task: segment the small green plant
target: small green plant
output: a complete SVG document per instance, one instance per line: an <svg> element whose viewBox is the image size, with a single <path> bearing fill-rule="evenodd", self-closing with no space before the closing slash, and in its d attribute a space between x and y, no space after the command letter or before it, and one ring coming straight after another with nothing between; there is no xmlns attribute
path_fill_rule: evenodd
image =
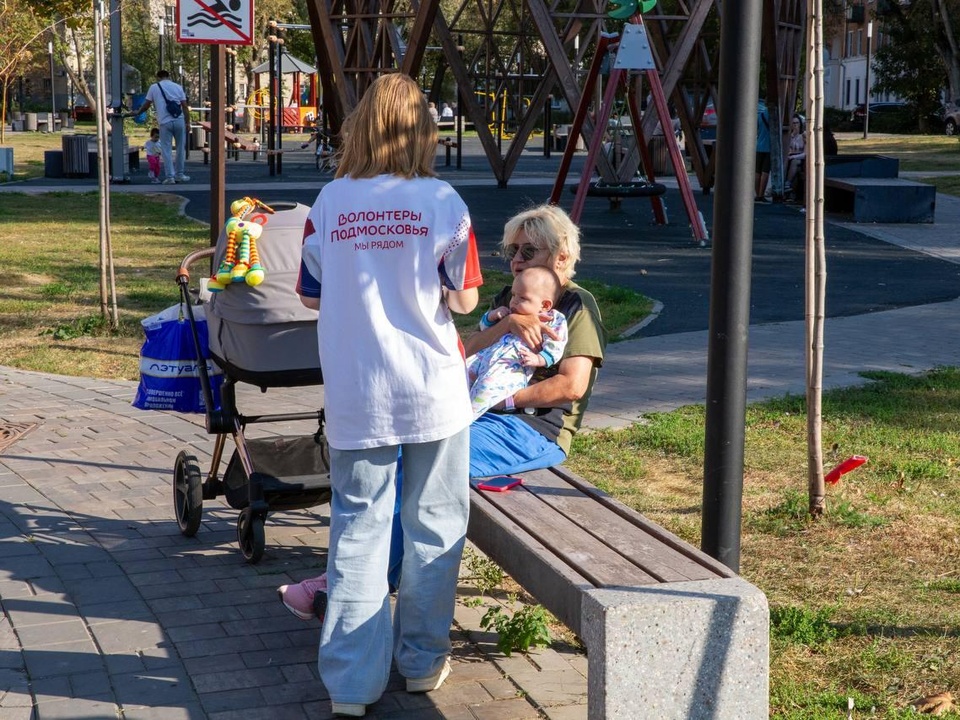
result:
<svg viewBox="0 0 960 720"><path fill-rule="evenodd" d="M45 335L49 335L56 340L70 340L86 336L96 335L106 327L106 322L100 315L93 315L82 318L80 318L71 323L60 325L55 328L43 330L41 334Z"/></svg>
<svg viewBox="0 0 960 720"><path fill-rule="evenodd" d="M494 562L470 548L466 548L463 555L463 561L470 573L469 580L475 584L481 595L485 595L502 583L505 575L504 571Z"/></svg>
<svg viewBox="0 0 960 720"><path fill-rule="evenodd" d="M487 630L492 628L498 635L497 646L499 650L509 657L513 651L527 652L531 647L547 647L552 642L548 626L549 618L547 611L540 605L525 605L509 617L500 605L490 608L480 621L481 629ZM511 601L515 601L515 597L511 595Z"/></svg>
<svg viewBox="0 0 960 720"><path fill-rule="evenodd" d="M941 579L929 582L925 585L928 589L960 594L960 579L952 578L945 579Z"/></svg>
<svg viewBox="0 0 960 720"><path fill-rule="evenodd" d="M832 509L828 509L828 514L837 525L853 528L874 528L881 527L887 524L887 521L883 518L858 511L846 500L840 502Z"/></svg>
<svg viewBox="0 0 960 720"><path fill-rule="evenodd" d="M749 527L756 531L769 533L775 536L781 536L802 530L808 521L808 499L805 494L794 488L788 488L784 491L782 501L776 505L758 513L752 513L747 516L746 521Z"/></svg>
<svg viewBox="0 0 960 720"><path fill-rule="evenodd" d="M814 647L823 645L838 637L838 630L829 622L835 608L827 607L814 610L792 606L771 608L771 633L774 637L791 643Z"/></svg>

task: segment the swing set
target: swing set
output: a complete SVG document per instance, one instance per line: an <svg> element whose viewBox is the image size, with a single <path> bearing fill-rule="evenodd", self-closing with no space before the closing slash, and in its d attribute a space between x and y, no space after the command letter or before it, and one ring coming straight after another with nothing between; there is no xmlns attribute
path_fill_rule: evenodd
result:
<svg viewBox="0 0 960 720"><path fill-rule="evenodd" d="M579 224L587 196L608 198L613 209L619 208L621 198L650 197L655 222L662 225L668 222L662 197L667 189L655 181L653 160L641 129L641 114L637 100L639 76L644 76L648 83L653 104L666 140L667 149L695 241L702 247L706 246L709 238L702 214L697 207L678 143L671 140L672 124L669 110L640 13L654 5L653 0L644 0L639 8L635 0L627 0L622 4L611 2L610 17L628 20L621 34L602 32L585 81L581 98L572 122L570 138L576 138L581 132L588 116L590 104L600 77L606 74L607 80L600 108L593 118L593 130L580 181L573 189L576 197L569 217ZM567 142L550 199L550 204L559 204L577 142ZM637 178L638 166L629 160L632 154L624 151L623 109L628 111L645 178ZM602 152L608 130L613 132L606 152ZM591 181L595 169L600 175L600 180ZM616 117L611 127L611 118L616 111Z"/></svg>

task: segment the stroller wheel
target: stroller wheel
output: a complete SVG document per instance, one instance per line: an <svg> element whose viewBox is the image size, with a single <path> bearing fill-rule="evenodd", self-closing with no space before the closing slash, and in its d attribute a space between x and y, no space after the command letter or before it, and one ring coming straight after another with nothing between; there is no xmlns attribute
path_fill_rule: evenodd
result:
<svg viewBox="0 0 960 720"><path fill-rule="evenodd" d="M173 485L173 499L176 518L182 534L187 537L193 537L197 532L201 523L202 509L202 485L201 474L197 458L185 451L181 451L176 458Z"/></svg>
<svg viewBox="0 0 960 720"><path fill-rule="evenodd" d="M248 506L242 510L237 521L237 536L240 549L246 561L251 564L256 564L262 558L265 548L265 539L264 518L260 515L254 515Z"/></svg>

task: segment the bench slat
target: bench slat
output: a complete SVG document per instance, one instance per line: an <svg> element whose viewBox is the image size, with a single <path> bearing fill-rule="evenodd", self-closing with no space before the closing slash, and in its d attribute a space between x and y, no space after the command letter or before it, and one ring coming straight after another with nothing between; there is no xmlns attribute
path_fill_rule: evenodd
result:
<svg viewBox="0 0 960 720"><path fill-rule="evenodd" d="M657 537L651 537L649 529L639 522L632 521L643 519L635 512L636 518L628 518L606 506L573 485L568 480L549 470L524 473L525 488L563 516L573 521L605 546L639 568L658 582L670 582L716 578L718 573L691 558Z"/></svg>
<svg viewBox="0 0 960 720"><path fill-rule="evenodd" d="M489 493L472 490L468 537L482 552L491 558L563 623L576 634L581 635L581 613L582 593L593 588L591 582L571 569L569 565L494 506L489 499Z"/></svg>
<svg viewBox="0 0 960 720"><path fill-rule="evenodd" d="M654 540L672 548L678 553L691 559L699 565L712 571L711 577L715 576L732 578L737 577L736 573L720 562L693 547L672 533L652 522L641 514L573 473L562 465L550 469L551 472L579 489L585 494L641 529Z"/></svg>
<svg viewBox="0 0 960 720"><path fill-rule="evenodd" d="M659 580L609 548L572 520L562 515L545 503L529 489L521 486L508 493L491 493L490 502L521 527L586 578L596 587L615 587L635 585L657 585Z"/></svg>

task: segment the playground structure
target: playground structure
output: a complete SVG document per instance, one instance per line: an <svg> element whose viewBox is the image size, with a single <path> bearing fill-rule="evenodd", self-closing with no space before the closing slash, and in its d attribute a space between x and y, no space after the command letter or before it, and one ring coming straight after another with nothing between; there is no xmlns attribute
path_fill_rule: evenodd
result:
<svg viewBox="0 0 960 720"><path fill-rule="evenodd" d="M400 71L419 78L427 48L442 52L429 92L436 102L445 72L451 72L459 91L457 112L474 125L497 183L505 187L534 129L544 126L544 109L559 98L577 109L583 100L589 60L595 55L603 33L619 32L623 20L606 15L623 7L601 0L575 0L560 4L537 0L500 0L485 4L483 13L469 0L461 0L441 13L439 0L414 3L409 0L307 0L309 12L330 129L334 134L369 84L383 71ZM692 168L703 192L713 187L713 157L701 138L700 123L708 104L723 113L717 89L718 40L721 14L715 0L695 0L689 3L656 3L642 16L665 99L676 109ZM806 3L787 0L764 0L762 60L768 71L764 88L773 127L783 128L783 120L789 118L796 100ZM658 122L666 129L672 121L657 108L641 117L638 136L652 138ZM771 184L776 194L782 193L782 155L778 143L773 143ZM598 129L588 114L579 130L588 147ZM626 166L640 166L641 143L633 143L624 160ZM636 102L644 87L635 82L632 94ZM490 119L509 116L510 128ZM592 101L599 106L602 88Z"/></svg>

